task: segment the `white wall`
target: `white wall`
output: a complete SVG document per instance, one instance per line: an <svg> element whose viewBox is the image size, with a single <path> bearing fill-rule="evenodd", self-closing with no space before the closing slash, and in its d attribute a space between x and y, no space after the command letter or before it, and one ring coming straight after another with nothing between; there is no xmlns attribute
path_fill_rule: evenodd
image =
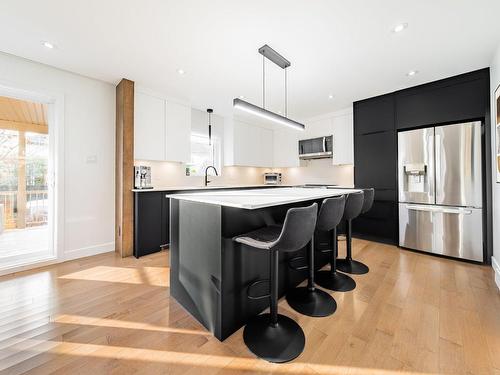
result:
<svg viewBox="0 0 500 375"><path fill-rule="evenodd" d="M500 183L496 183L496 150L495 137L496 131L495 127L496 121L494 108L495 110L494 96L495 90L500 84L500 44L496 51L490 67L490 80L491 102L491 110L492 116L491 121L492 131L491 129L492 141L492 180L493 188L492 186L493 202L493 254L494 258L492 261L497 273L496 278L497 285L500 287L500 269L499 265L500 261L500 189Z"/></svg>
<svg viewBox="0 0 500 375"><path fill-rule="evenodd" d="M115 134L115 89L113 85L81 76L6 54L0 53L0 81L14 87L18 86L30 90L64 94L64 189L65 195L64 200L63 259L67 259L90 255L106 251L114 251L114 156ZM95 162L87 162L87 157L96 157Z"/></svg>

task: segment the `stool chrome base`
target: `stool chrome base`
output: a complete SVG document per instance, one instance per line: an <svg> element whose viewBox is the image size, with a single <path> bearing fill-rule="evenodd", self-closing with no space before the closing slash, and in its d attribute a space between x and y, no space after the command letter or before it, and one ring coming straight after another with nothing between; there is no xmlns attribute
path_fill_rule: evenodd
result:
<svg viewBox="0 0 500 375"><path fill-rule="evenodd" d="M252 318L245 326L243 334L243 338L245 343L252 353L258 357L274 363L281 363L291 361L301 354L305 345L305 336L303 331L299 325L292 319L279 313L276 326L271 325L271 316L268 312Z"/></svg>
<svg viewBox="0 0 500 375"><path fill-rule="evenodd" d="M350 259L337 259L337 266L336 264L337 269L343 272L351 274L365 274L369 272L369 267L362 263L358 261Z"/></svg>
<svg viewBox="0 0 500 375"><path fill-rule="evenodd" d="M286 298L289 305L296 311L304 315L315 317L323 317L331 315L337 310L337 304L333 297L324 291L318 289L310 290L306 287L298 287L287 293Z"/></svg>
<svg viewBox="0 0 500 375"><path fill-rule="evenodd" d="M348 276L339 272L336 272L332 274L330 270L324 270L316 273L316 283L323 288L328 289L334 291L345 292L353 290L356 288L356 284L355 280Z"/></svg>

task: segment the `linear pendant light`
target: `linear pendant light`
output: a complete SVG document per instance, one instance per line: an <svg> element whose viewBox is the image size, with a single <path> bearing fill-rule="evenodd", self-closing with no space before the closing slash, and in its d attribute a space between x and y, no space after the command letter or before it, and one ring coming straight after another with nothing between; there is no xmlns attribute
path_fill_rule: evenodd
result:
<svg viewBox="0 0 500 375"><path fill-rule="evenodd" d="M271 111L267 110L245 101L238 98L233 99L233 107L254 115L282 125L290 127L294 129L300 130L304 130L305 126L300 123L283 116L277 114Z"/></svg>
<svg viewBox="0 0 500 375"><path fill-rule="evenodd" d="M306 126L296 121L292 120L287 117L287 74L286 69L292 64L277 52L267 45L263 45L258 51L263 57L263 103L262 107L247 102L239 98L235 98L233 101L233 107L259 117L281 125L290 127L297 130L304 130ZM285 92L285 111L284 116L282 116L266 109L265 108L265 60L266 58L274 63L284 70Z"/></svg>

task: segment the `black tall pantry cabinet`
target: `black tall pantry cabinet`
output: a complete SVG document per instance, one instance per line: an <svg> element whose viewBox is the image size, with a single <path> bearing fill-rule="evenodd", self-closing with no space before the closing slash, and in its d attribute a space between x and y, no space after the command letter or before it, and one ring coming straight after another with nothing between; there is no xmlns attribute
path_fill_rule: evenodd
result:
<svg viewBox="0 0 500 375"><path fill-rule="evenodd" d="M372 210L355 220L353 224L353 234L359 237L398 245L398 188L397 153L397 131L476 120L483 122L483 206L485 214L484 218L485 258L489 264L492 250L491 185L491 149L489 69L487 68L375 97L354 102L354 181L357 188L370 187L375 188L375 200Z"/></svg>

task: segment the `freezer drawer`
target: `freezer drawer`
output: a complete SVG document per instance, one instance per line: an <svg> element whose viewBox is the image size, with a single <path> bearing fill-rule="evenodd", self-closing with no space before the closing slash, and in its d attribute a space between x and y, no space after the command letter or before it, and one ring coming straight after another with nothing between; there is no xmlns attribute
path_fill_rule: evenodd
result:
<svg viewBox="0 0 500 375"><path fill-rule="evenodd" d="M399 203L399 245L403 247L454 257L483 262L482 214L482 209L428 205L421 205L405 203Z"/></svg>

